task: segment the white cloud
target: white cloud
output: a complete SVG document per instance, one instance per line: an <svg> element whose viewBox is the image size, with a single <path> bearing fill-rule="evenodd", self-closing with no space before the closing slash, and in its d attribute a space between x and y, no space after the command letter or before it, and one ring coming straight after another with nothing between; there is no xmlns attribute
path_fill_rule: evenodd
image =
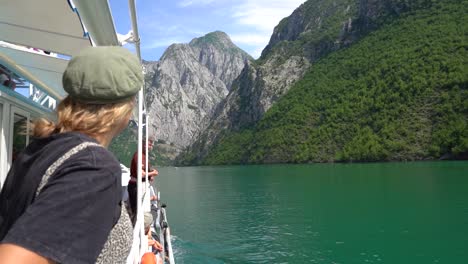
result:
<svg viewBox="0 0 468 264"><path fill-rule="evenodd" d="M264 34L246 33L242 33L240 34L230 34L230 37L234 43L241 44L250 45L252 46L265 45L269 42L268 41L269 36Z"/></svg>
<svg viewBox="0 0 468 264"><path fill-rule="evenodd" d="M230 35L233 41L240 46L246 45L251 47L249 49L251 54L254 58L258 58L261 54L262 50L265 48L269 41L274 28L283 18L290 16L292 12L302 4L306 0L241 0L237 5L233 7L231 16L234 20L234 23L239 25L239 28L242 28L242 32Z"/></svg>
<svg viewBox="0 0 468 264"><path fill-rule="evenodd" d="M250 54L253 58L258 59L261 55L262 52L264 48L264 46L260 47L258 47L254 50L250 52Z"/></svg>
<svg viewBox="0 0 468 264"><path fill-rule="evenodd" d="M269 41L270 35L269 33L242 33L240 34L230 34L232 41L238 46L242 48L250 54L253 58L259 58L263 49L267 45Z"/></svg>
<svg viewBox="0 0 468 264"><path fill-rule="evenodd" d="M175 43L186 43L196 36L200 36L206 33L194 28L187 27L176 25L166 26L153 21L149 21L148 23L143 24L141 28L145 30L146 34L142 42L142 49L149 49L164 48L169 46Z"/></svg>
<svg viewBox="0 0 468 264"><path fill-rule="evenodd" d="M258 57L269 41L274 28L282 19L288 16L306 0L239 0L235 1L229 0L178 0L174 3L178 8L172 12L166 12L169 10L159 9L153 6L151 13L142 19L141 30L146 33L142 39L143 47L148 53L151 50L160 50L174 43L186 43L195 37L199 37L213 30L221 30L227 32L235 44L247 51L254 57Z"/></svg>
<svg viewBox="0 0 468 264"><path fill-rule="evenodd" d="M179 1L178 6L182 7L186 7L189 6L193 4L193 1L189 0L185 0L185 1L180 2Z"/></svg>
<svg viewBox="0 0 468 264"><path fill-rule="evenodd" d="M178 6L182 7L186 7L194 5L205 5L209 4L213 2L215 2L215 0L184 0L180 2L179 1Z"/></svg>
<svg viewBox="0 0 468 264"><path fill-rule="evenodd" d="M168 38L166 39L161 39L153 41L147 44L142 46L142 49L152 49L166 47L170 46L171 44L178 43L182 43L186 42L186 41L179 39Z"/></svg>
<svg viewBox="0 0 468 264"><path fill-rule="evenodd" d="M306 1L304 0L245 0L233 8L234 12L232 16L238 24L250 26L259 31L266 31L271 34L274 28L279 22L283 18L288 16L301 4Z"/></svg>

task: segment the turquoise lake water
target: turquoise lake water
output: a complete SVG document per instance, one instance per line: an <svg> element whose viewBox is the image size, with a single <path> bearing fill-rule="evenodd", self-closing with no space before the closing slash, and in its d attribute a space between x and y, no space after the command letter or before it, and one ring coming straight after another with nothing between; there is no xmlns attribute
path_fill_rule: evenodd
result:
<svg viewBox="0 0 468 264"><path fill-rule="evenodd" d="M468 161L449 162L286 165L159 168L160 176L157 182L161 189L162 201L167 203L168 218L172 233L176 262L183 263L451 263L468 263Z"/></svg>

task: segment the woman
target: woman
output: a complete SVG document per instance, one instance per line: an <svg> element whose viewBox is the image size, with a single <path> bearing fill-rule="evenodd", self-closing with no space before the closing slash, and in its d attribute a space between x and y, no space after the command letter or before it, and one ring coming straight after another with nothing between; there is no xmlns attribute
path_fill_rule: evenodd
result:
<svg viewBox="0 0 468 264"><path fill-rule="evenodd" d="M129 199L128 199L131 211L131 216L133 224L135 224L137 215L137 190L138 156L138 152L135 152L132 159L130 169L130 179L127 188L129 196ZM156 169L149 169L147 177L150 181L159 174ZM146 180L146 165L142 163L142 169L141 167L142 175L142 181L145 182ZM143 162L146 158L146 140L143 140L143 151L141 154ZM148 150L151 151L153 147L153 141L148 139ZM149 163L148 162L148 167L151 167Z"/></svg>
<svg viewBox="0 0 468 264"><path fill-rule="evenodd" d="M143 83L142 69L138 59L131 53L122 47L96 47L86 49L72 59L63 75L63 86L69 95L58 106L56 124L41 118L33 124L32 134L36 139L19 155L9 172L0 196L0 259L2 264L18 263L123 263L130 249L132 233L130 219L121 204L121 171L119 163L112 153L106 149L112 139L127 126L134 104L134 98Z"/></svg>

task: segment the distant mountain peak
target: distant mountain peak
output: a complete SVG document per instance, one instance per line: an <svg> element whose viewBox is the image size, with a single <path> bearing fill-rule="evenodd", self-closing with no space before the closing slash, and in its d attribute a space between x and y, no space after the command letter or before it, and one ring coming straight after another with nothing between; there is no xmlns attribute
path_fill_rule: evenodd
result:
<svg viewBox="0 0 468 264"><path fill-rule="evenodd" d="M189 44L189 46L195 49L206 49L206 48L210 49L214 48L219 50L223 52L227 52L229 54L234 54L237 56L239 55L249 60L253 60L253 58L247 53L234 44L229 36L225 32L221 31L215 31L207 34L203 36L198 38L194 38Z"/></svg>
<svg viewBox="0 0 468 264"><path fill-rule="evenodd" d="M146 74L145 79L147 86L147 102L150 115L154 117L149 133L157 134L157 139L170 144L178 151L192 143L198 133L205 128L207 122L211 117L216 107L227 95L235 78L237 78L244 67L246 61L252 59L249 55L233 44L228 35L220 31L215 31L194 39L188 44L178 43L170 45L158 62L146 62Z"/></svg>
<svg viewBox="0 0 468 264"><path fill-rule="evenodd" d="M218 44L222 44L229 47L234 46L230 38L225 32L219 31L215 31L207 34L203 36L198 38L194 38L189 44L191 46L196 46L206 44L214 44L214 45Z"/></svg>

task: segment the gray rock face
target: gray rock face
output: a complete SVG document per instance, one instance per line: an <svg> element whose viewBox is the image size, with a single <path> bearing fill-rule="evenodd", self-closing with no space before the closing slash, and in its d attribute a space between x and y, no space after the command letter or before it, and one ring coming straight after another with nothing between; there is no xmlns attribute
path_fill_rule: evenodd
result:
<svg viewBox="0 0 468 264"><path fill-rule="evenodd" d="M279 65L274 65L277 58L268 59L264 64L254 66L252 63L248 62L239 77L234 81L232 89L228 96L218 107L211 124L209 128L214 127L218 130L225 129L236 130L254 125L275 102L288 91L292 84L302 77L307 69L310 67L310 62L303 57L297 56L292 56Z"/></svg>
<svg viewBox="0 0 468 264"><path fill-rule="evenodd" d="M158 62L146 62L144 66L146 71L145 78L147 93L146 102L148 106L148 112L151 117L150 132L157 140L161 140L180 149L192 143L199 132L204 129L219 102L225 98L231 87L233 79L238 76L244 66L246 60L251 59L248 55L234 45L226 34L222 32L212 32L203 37L192 40L189 44L174 44L169 47Z"/></svg>
<svg viewBox="0 0 468 264"><path fill-rule="evenodd" d="M310 65L309 61L303 57L297 56L292 56L279 65L274 65L277 58L273 58L262 65L258 65L254 66L253 62L248 61L238 78L234 80L231 91L225 99L218 105L214 114L206 129L202 131L188 151L189 155L194 155L190 158L185 157L179 157L179 162L186 165L199 163L208 152L211 147L222 137L224 133L237 130L254 125L277 100L288 91L292 84L302 77Z"/></svg>
<svg viewBox="0 0 468 264"><path fill-rule="evenodd" d="M251 56L234 45L226 33L218 31L207 34L203 37L192 40L189 45L194 53L197 57L200 64L204 65L212 74L221 80L226 84L226 88L230 90L232 83L239 75L243 67L246 60L252 60Z"/></svg>
<svg viewBox="0 0 468 264"><path fill-rule="evenodd" d="M383 16L398 12L403 9L399 0L309 0L296 9L291 16L283 19L275 28L269 43L263 51L260 59L253 63L247 63L239 77L234 80L230 93L218 106L215 113L206 130L202 133L186 155L181 158L181 162L187 164L195 164L201 162L212 146L226 133L254 126L271 106L288 91L295 82L301 79L309 68L313 67L314 62L332 52L350 45L372 30L377 27L376 20Z"/></svg>
<svg viewBox="0 0 468 264"><path fill-rule="evenodd" d="M358 8L356 0L342 0L338 1L322 0L309 0L296 9L289 17L285 18L276 26L268 44L262 53L262 58L266 58L272 54L282 54L282 56L287 56L292 54L306 57L310 61L314 61L325 54L340 48L343 44L350 37L348 33L352 30L352 21L358 17Z"/></svg>
<svg viewBox="0 0 468 264"><path fill-rule="evenodd" d="M251 127L257 123L274 103L285 94L295 82L301 79L315 60L328 53L339 48L344 35L343 30L351 19L355 19L357 12L357 7L354 0L331 1L327 0L310 0L303 4L292 13L292 15L282 20L275 28L269 43L262 53L261 58L255 63L247 63L241 74L233 83L230 93L217 108L215 113L207 128L201 135L190 151L194 153L196 163L204 157L214 143L223 136L222 134L227 131L234 131L244 128ZM335 38L328 38L331 34Z"/></svg>

